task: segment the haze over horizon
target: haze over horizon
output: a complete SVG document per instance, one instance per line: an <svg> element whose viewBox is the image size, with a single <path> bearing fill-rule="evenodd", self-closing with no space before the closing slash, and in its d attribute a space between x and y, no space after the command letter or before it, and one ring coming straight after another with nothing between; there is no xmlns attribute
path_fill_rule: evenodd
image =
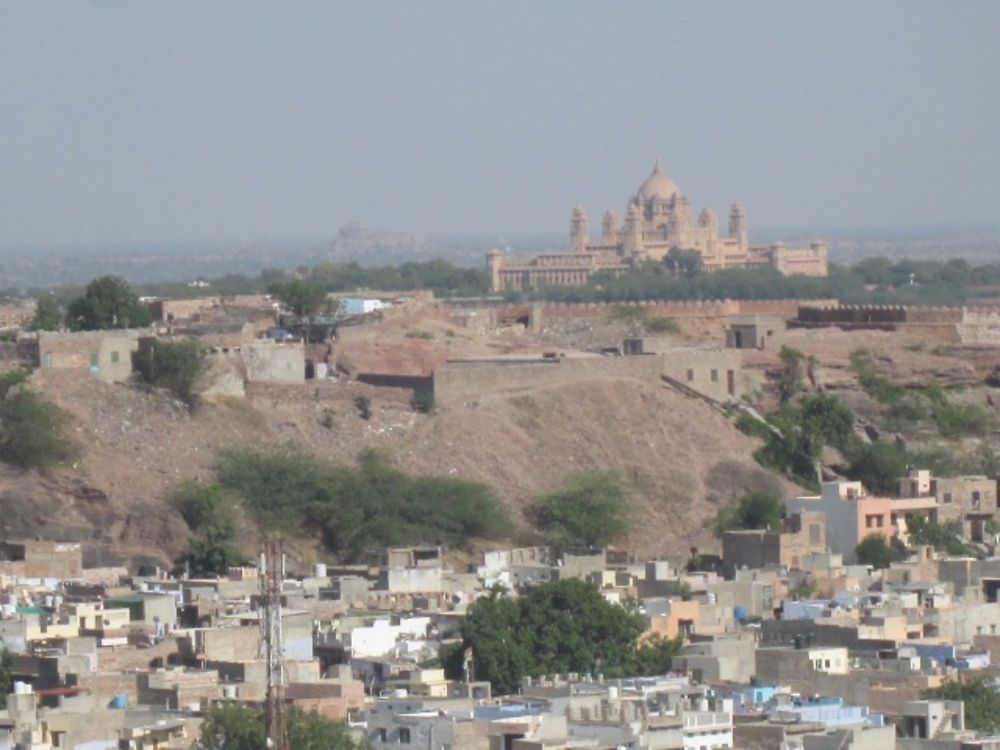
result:
<svg viewBox="0 0 1000 750"><path fill-rule="evenodd" d="M744 201L752 231L761 227L995 226L1000 192L1000 148L991 126L1000 120L1000 51L994 41L1000 18L998 3L850 2L831 5L760 2L753 5L565 2L366 4L241 2L240 6L181 2L160 5L91 0L84 2L4 4L0 16L0 245L213 241L330 237L347 221L432 235L563 235L572 205L584 204L594 229L607 207L620 211L658 156L697 210L709 206L722 218L733 199Z"/></svg>

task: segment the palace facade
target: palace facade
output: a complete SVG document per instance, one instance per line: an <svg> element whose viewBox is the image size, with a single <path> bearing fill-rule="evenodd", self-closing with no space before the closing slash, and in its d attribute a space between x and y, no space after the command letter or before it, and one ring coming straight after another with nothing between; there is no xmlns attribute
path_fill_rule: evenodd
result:
<svg viewBox="0 0 1000 750"><path fill-rule="evenodd" d="M587 217L581 206L574 208L570 219L569 248L564 252L545 253L529 257L512 256L494 248L487 253L487 265L492 291L521 290L551 285L582 285L597 272L624 273L644 261L663 261L673 248L699 251L704 271L732 268L770 267L785 275L827 276L828 270L826 242L813 242L808 248L789 248L780 243L754 247L749 245L746 214L738 201L729 210L728 235L720 235L717 217L706 208L695 219L688 199L662 169L658 160L652 172L629 201L623 223L613 209L606 212L601 223L600 238L595 242L591 241Z"/></svg>

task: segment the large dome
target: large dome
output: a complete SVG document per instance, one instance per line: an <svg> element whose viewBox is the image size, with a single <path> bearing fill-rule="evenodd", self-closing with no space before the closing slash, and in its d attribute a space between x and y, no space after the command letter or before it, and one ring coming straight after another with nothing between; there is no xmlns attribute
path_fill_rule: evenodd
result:
<svg viewBox="0 0 1000 750"><path fill-rule="evenodd" d="M657 161L651 174L642 184L639 189L638 193L643 202L648 201L655 197L662 199L669 199L675 194L680 192L678 186L668 177L663 172L659 161Z"/></svg>

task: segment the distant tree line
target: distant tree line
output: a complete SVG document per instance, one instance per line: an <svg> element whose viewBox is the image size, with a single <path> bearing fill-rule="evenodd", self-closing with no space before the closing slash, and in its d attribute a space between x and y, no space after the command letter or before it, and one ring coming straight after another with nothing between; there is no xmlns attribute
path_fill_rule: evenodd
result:
<svg viewBox="0 0 1000 750"><path fill-rule="evenodd" d="M557 286L506 294L510 300L534 299L573 302L619 302L645 300L747 299L782 298L835 298L847 303L956 305L995 295L1000 285L1000 263L974 265L962 259L938 260L894 260L883 257L867 258L849 267L831 264L828 278L784 276L771 269L732 269L706 273L695 251L675 247L662 262L650 261L619 277L598 273L585 285L575 287ZM438 297L485 295L490 289L485 268L466 268L441 259L367 268L355 262L327 263L292 270L264 269L258 275L226 274L193 289L186 281L161 282L136 285L137 291L146 296L174 298L268 293L296 278L327 293L365 290L404 291L429 288ZM71 285L52 289L29 289L28 295L49 300L41 321L61 320L60 311L96 290ZM96 320L104 321L99 327L122 327L107 325L106 307L79 304L65 319L69 327L84 327ZM17 290L4 290L0 296L17 297Z"/></svg>

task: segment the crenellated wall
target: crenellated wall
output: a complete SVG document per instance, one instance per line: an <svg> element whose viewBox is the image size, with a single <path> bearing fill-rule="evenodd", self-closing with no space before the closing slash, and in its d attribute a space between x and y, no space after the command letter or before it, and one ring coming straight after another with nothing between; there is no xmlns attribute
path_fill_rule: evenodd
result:
<svg viewBox="0 0 1000 750"><path fill-rule="evenodd" d="M836 308L839 303L833 299L800 300L796 299L753 300L726 300L662 300L614 303L579 303L541 302L517 304L501 304L491 308L497 321L504 322L527 321L532 328L537 329L543 326L549 321L573 318L605 319L621 307L643 309L648 317L661 317L682 320L702 319L707 320L723 319L731 315L750 314L767 314L790 318L797 316L801 307Z"/></svg>

